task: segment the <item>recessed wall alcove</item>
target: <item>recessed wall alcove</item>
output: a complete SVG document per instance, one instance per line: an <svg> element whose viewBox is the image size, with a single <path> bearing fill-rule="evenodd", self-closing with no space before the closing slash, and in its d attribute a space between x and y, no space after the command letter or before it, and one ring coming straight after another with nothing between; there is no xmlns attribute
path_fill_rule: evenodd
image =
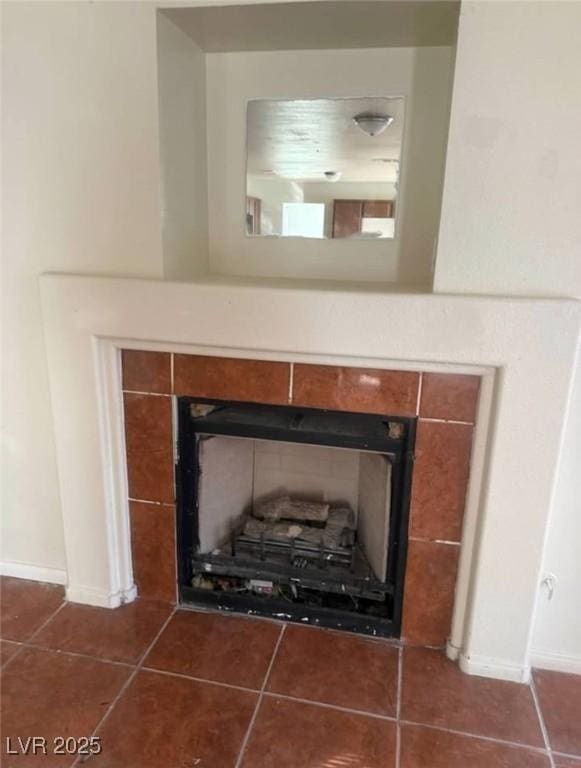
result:
<svg viewBox="0 0 581 768"><path fill-rule="evenodd" d="M373 283L375 289L431 290L433 258L438 231L454 63L459 4L451 2L317 2L164 9L157 14L158 71L162 192L163 247L166 279L182 281L220 281L237 279L254 282L299 280L338 281L347 284ZM246 107L252 99L356 98L364 96L403 97L405 105L395 238L388 240L319 240L271 237L247 237L245 228L246 162ZM335 197L346 198L340 183L327 185Z"/></svg>

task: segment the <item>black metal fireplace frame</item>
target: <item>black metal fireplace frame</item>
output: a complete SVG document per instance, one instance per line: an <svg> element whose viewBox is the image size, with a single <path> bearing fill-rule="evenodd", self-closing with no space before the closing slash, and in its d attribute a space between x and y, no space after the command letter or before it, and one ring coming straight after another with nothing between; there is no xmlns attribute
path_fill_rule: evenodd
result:
<svg viewBox="0 0 581 768"><path fill-rule="evenodd" d="M221 610L293 621L378 636L399 638L401 630L412 472L417 419L383 414L358 414L349 412L247 403L200 398L177 397L178 454L176 465L176 509L178 582L180 603L210 607ZM370 616L349 611L300 604L294 605L281 600L192 587L194 553L197 547L198 517L197 492L199 474L198 435L224 435L377 451L390 455L392 462L392 493L388 547L388 567L387 582L391 589L391 615L387 618ZM217 410L207 416L191 417L192 404L216 405ZM401 425L402 437L390 436L387 423ZM347 423L351 432L347 435L339 430ZM241 419L227 418L232 413L241 414ZM332 431L336 422L337 432Z"/></svg>

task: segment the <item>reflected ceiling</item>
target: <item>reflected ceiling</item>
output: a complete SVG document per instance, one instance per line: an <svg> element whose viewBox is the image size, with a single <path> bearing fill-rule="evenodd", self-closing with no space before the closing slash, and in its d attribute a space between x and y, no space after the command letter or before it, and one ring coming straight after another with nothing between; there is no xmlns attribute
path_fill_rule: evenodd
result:
<svg viewBox="0 0 581 768"><path fill-rule="evenodd" d="M396 181L403 133L404 99L400 98L368 98L355 99L253 100L248 104L248 173L260 176L276 176L297 180L325 180L325 172L340 172L342 181ZM383 133L372 137L361 131L354 122L354 116L365 112L382 113L393 117L394 121Z"/></svg>

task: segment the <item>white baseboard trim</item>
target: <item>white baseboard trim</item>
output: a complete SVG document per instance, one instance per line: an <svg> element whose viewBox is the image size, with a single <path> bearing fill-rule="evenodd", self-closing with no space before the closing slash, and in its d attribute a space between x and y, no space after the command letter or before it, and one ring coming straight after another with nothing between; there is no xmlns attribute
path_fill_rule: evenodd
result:
<svg viewBox="0 0 581 768"><path fill-rule="evenodd" d="M529 665L523 666L509 662L494 658L474 655L468 656L462 653L459 656L459 667L466 673L471 675L528 684L531 676L531 668Z"/></svg>
<svg viewBox="0 0 581 768"><path fill-rule="evenodd" d="M66 588L66 599L71 602L107 608L116 608L125 603L129 603L136 599L137 595L137 590L134 584L131 588L114 593L111 593L105 590L98 590L86 587L78 586L70 586Z"/></svg>
<svg viewBox="0 0 581 768"><path fill-rule="evenodd" d="M581 675L581 655L573 655L563 654L534 648L531 652L531 665L536 668L554 671Z"/></svg>
<svg viewBox="0 0 581 768"><path fill-rule="evenodd" d="M460 656L461 650L456 646L448 639L446 646L446 654L448 659L454 662L457 662Z"/></svg>
<svg viewBox="0 0 581 768"><path fill-rule="evenodd" d="M67 581L67 574L66 570L44 567L20 562L4 561L0 561L0 575L28 580L48 583L53 584L66 585Z"/></svg>

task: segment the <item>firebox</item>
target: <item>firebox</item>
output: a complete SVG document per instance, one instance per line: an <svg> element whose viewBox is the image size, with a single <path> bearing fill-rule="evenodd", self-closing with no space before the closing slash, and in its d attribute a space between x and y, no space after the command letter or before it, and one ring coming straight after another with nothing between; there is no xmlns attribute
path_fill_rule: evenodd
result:
<svg viewBox="0 0 581 768"><path fill-rule="evenodd" d="M178 400L177 519L178 573L181 602L382 636L400 636L415 425L414 418L196 399L181 396Z"/></svg>

